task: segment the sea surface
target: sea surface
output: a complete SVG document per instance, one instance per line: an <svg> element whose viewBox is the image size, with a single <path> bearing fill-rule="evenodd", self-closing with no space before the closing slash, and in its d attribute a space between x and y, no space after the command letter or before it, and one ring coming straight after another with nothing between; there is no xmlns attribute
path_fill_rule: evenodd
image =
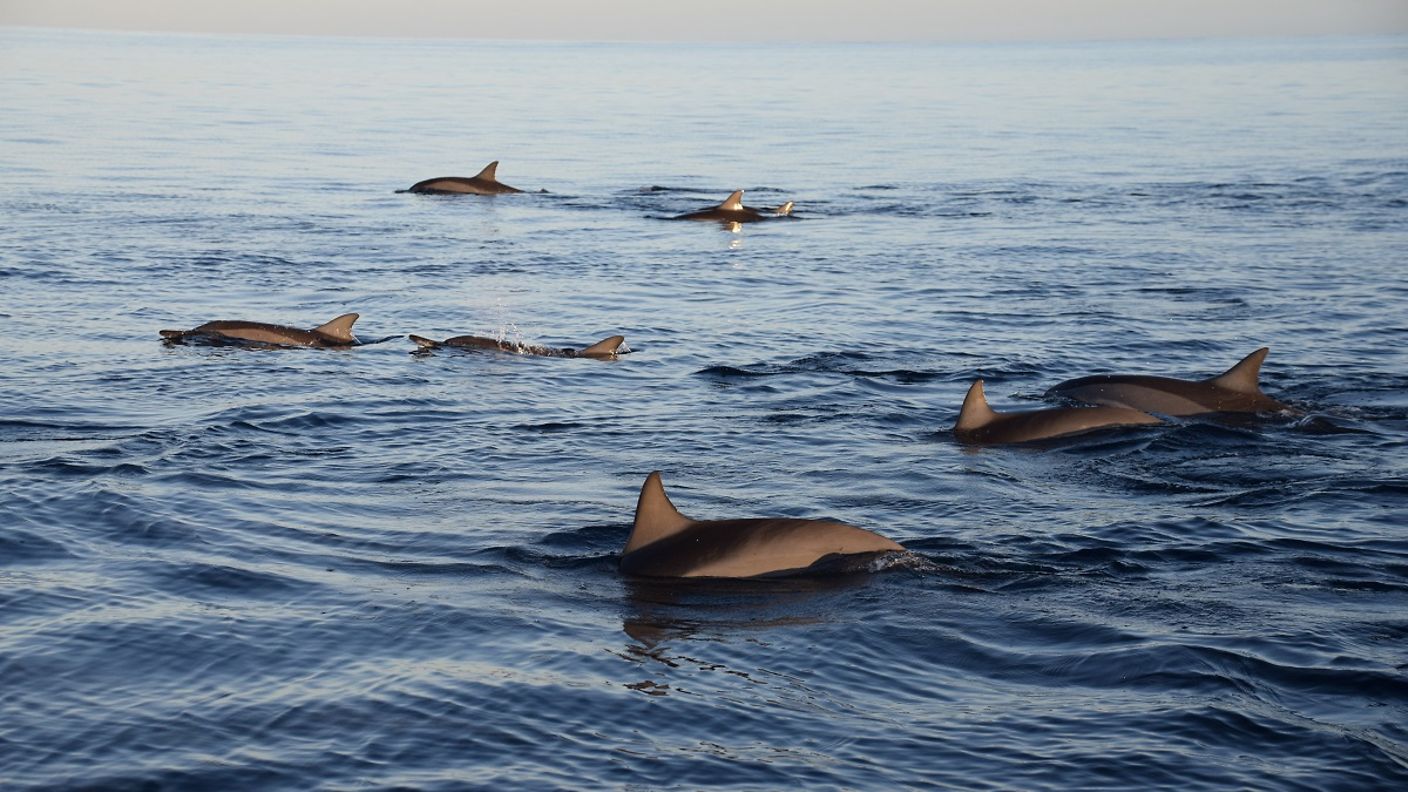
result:
<svg viewBox="0 0 1408 792"><path fill-rule="evenodd" d="M1408 789L1408 40L1402 37L977 46L557 44L120 34L0 29L0 787L7 789L798 789ZM873 529L913 551L856 574L729 582L628 579L616 569L641 482L656 469L679 509L696 518L829 517ZM980 377L997 410L1041 407L1048 386L1101 371L1211 377L1265 344L1264 389L1296 411L1236 420L1197 417L1022 447L964 448L949 433L964 393ZM163 345L157 331L234 318L312 327L352 311L365 346L338 350ZM415 349L405 333L582 346L622 332L632 352L610 361ZM742 187L751 206L796 201L796 218L733 228L661 219L714 204ZM473 174L496 159L502 181L534 192L488 198L397 194L421 178Z"/></svg>

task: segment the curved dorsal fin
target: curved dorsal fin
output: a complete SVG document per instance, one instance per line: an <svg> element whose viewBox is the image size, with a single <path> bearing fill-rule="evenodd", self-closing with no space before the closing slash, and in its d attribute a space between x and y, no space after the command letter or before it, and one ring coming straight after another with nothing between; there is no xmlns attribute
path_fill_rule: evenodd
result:
<svg viewBox="0 0 1408 792"><path fill-rule="evenodd" d="M496 160L490 163L481 170L474 178L489 181L496 181L496 171L499 161Z"/></svg>
<svg viewBox="0 0 1408 792"><path fill-rule="evenodd" d="M358 313L348 313L340 316L312 330L312 332L346 343L355 343L356 339L352 332L352 327L359 317Z"/></svg>
<svg viewBox="0 0 1408 792"><path fill-rule="evenodd" d="M1259 373L1263 362L1269 351L1268 347L1263 347L1248 355L1221 375L1207 380L1210 384L1233 391L1250 394L1260 394L1259 381Z"/></svg>
<svg viewBox="0 0 1408 792"><path fill-rule="evenodd" d="M610 355L615 354L617 350L624 342L624 336L620 335L614 335L592 345L580 351L578 355Z"/></svg>
<svg viewBox="0 0 1408 792"><path fill-rule="evenodd" d="M958 431L963 432L976 430L986 425L996 418L998 414L990 408L985 398L983 379L978 379L971 386L965 398L958 418L954 428Z"/></svg>
<svg viewBox="0 0 1408 792"><path fill-rule="evenodd" d="M790 216L795 204L793 201L787 201L775 210L775 214L779 216Z"/></svg>
<svg viewBox="0 0 1408 792"><path fill-rule="evenodd" d="M653 471L646 479L641 490L635 514L633 529L622 553L629 553L681 531L694 522L679 512L670 501L664 490L659 471Z"/></svg>
<svg viewBox="0 0 1408 792"><path fill-rule="evenodd" d="M738 190L733 193L718 206L718 209L730 211L739 211L743 210L742 198L744 190Z"/></svg>

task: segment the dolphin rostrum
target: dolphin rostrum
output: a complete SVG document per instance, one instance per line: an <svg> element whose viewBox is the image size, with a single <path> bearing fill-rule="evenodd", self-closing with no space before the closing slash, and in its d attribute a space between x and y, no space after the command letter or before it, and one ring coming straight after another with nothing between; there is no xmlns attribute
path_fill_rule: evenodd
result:
<svg viewBox="0 0 1408 792"><path fill-rule="evenodd" d="M358 313L348 313L310 330L259 322L241 321L211 321L189 330L161 330L160 334L166 341L179 343L187 340L228 341L285 346L324 347L349 346L357 344L359 340L353 335L352 327L359 317Z"/></svg>
<svg viewBox="0 0 1408 792"><path fill-rule="evenodd" d="M1004 413L998 413L990 408L985 398L983 380L979 379L969 388L953 431L959 441L975 444L1002 444L1021 443L1067 436L1106 427L1163 423L1160 419L1135 409L1112 406L1082 407L1063 407Z"/></svg>
<svg viewBox="0 0 1408 792"><path fill-rule="evenodd" d="M1273 412L1291 409L1266 395L1259 388L1260 368L1269 350L1264 346L1250 354L1222 374L1203 380L1194 381L1155 376L1133 375L1098 375L1079 378L1060 383L1047 391L1047 395L1063 397L1090 404L1124 407L1172 416L1184 416L1220 412Z"/></svg>
<svg viewBox="0 0 1408 792"><path fill-rule="evenodd" d="M604 358L618 356L620 347L624 344L624 336L618 335L612 336L583 349L565 348L555 348L514 343L487 338L467 335L457 336L441 341L436 341L417 335L410 335L409 338L417 344L421 350L426 350L446 346L473 349L484 349L521 354L554 357L583 357Z"/></svg>
<svg viewBox="0 0 1408 792"><path fill-rule="evenodd" d="M496 169L499 163L495 161L490 163L474 177L439 177L421 181L400 192L439 194L467 194L490 195L508 193L519 193L524 191L499 182L496 178Z"/></svg>
<svg viewBox="0 0 1408 792"><path fill-rule="evenodd" d="M726 223L743 223L763 221L777 217L790 216L794 203L789 201L773 210L761 210L745 206L742 202L743 190L737 190L721 203L711 208L675 216L669 219L682 220L711 221Z"/></svg>
<svg viewBox="0 0 1408 792"><path fill-rule="evenodd" d="M664 491L659 471L650 473L641 489L631 533L620 558L620 569L625 574L652 577L696 577L745 578L800 572L847 556L903 551L903 546L869 531L840 522L782 518L695 521L683 515L673 505Z"/></svg>

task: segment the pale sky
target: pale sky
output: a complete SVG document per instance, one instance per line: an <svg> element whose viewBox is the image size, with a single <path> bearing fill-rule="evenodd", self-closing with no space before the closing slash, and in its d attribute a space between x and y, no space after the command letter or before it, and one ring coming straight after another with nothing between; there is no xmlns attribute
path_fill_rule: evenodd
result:
<svg viewBox="0 0 1408 792"><path fill-rule="evenodd" d="M1408 32L1408 0L749 0L375 0L0 0L0 25L186 32L607 41L984 41L1328 35Z"/></svg>

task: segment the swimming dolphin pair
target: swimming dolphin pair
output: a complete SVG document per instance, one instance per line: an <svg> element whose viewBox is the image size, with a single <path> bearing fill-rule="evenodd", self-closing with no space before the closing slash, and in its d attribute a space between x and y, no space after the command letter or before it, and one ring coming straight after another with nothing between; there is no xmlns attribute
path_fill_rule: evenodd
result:
<svg viewBox="0 0 1408 792"><path fill-rule="evenodd" d="M787 518L739 519L695 521L678 512L666 494L658 471L650 473L641 488L631 533L619 559L619 569L626 574L653 577L688 577L747 578L820 570L832 562L855 556L905 551L900 544L856 526L834 521Z"/></svg>
<svg viewBox="0 0 1408 792"><path fill-rule="evenodd" d="M602 358L614 357L621 353L620 349L624 343L624 336L615 335L580 350L571 348L556 348L512 343L489 338L466 335L458 336L441 341L437 341L417 335L410 335L409 338L423 350L433 349L445 346L470 349L483 349L530 355L552 357L579 357Z"/></svg>
<svg viewBox="0 0 1408 792"><path fill-rule="evenodd" d="M1285 405L1267 396L1259 389L1259 371L1269 349L1263 346L1220 375L1202 380L1186 380L1146 375L1098 375L1065 381L1048 390L1046 396L1067 398L1094 406L1059 407L999 414L987 405L981 378L970 387L953 430L959 441L977 444L1010 444L1062 437L1100 428L1163 423L1154 413L1178 417L1221 412L1271 412L1289 409Z"/></svg>
<svg viewBox="0 0 1408 792"><path fill-rule="evenodd" d="M745 206L742 202L743 190L737 190L730 194L722 203L707 209L675 216L669 219L678 220L711 221L725 223L746 223L762 221L790 215L795 203L790 200L775 209L763 210Z"/></svg>
<svg viewBox="0 0 1408 792"><path fill-rule="evenodd" d="M283 346L318 347L338 347L355 345L359 343L351 328L360 316L356 312L343 315L310 330L260 322L240 321L214 321L205 323L190 330L160 330L160 335L169 342L182 343L188 340L201 340L211 342L237 342Z"/></svg>
<svg viewBox="0 0 1408 792"><path fill-rule="evenodd" d="M525 192L519 189L497 181L496 172L499 161L492 161L474 177L437 177L420 181L398 193L490 195ZM789 201L774 209L762 210L744 206L742 202L743 190L737 190L718 205L707 209L676 216L669 219L709 221L728 223L749 223L790 215L795 203Z"/></svg>
<svg viewBox="0 0 1408 792"><path fill-rule="evenodd" d="M403 193L492 195L525 192L500 182L496 179L496 170L499 162L494 160L473 177L438 177L417 182L408 189L397 191Z"/></svg>

